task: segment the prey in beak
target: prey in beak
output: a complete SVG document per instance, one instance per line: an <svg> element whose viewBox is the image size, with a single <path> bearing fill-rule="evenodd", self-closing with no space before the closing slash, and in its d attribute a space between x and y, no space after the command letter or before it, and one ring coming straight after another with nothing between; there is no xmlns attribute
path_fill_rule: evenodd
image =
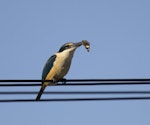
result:
<svg viewBox="0 0 150 125"><path fill-rule="evenodd" d="M86 48L89 53L90 49L90 43L86 40L82 40L81 42L75 43L74 44L76 47L77 48L82 45Z"/></svg>

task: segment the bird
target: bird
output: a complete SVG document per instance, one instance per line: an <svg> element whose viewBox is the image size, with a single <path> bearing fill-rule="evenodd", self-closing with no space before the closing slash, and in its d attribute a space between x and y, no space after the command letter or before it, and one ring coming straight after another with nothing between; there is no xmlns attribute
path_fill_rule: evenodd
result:
<svg viewBox="0 0 150 125"><path fill-rule="evenodd" d="M42 74L42 82L43 80L41 88L37 95L36 100L39 101L45 89L48 85L52 85L64 79L64 77L68 72L69 71L72 60L72 59L74 55L75 50L82 45L84 45L87 50L89 51L89 42L86 40L82 40L81 42L77 42L77 43L70 42L66 43L60 47L59 51L57 52L49 58L44 66ZM53 82L47 82L47 81L45 82L44 80L50 80Z"/></svg>

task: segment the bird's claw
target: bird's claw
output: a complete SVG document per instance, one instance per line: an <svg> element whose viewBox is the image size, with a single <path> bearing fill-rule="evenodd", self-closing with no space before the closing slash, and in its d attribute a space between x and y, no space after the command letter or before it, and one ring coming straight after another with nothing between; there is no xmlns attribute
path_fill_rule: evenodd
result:
<svg viewBox="0 0 150 125"><path fill-rule="evenodd" d="M62 84L66 84L66 80L67 81L64 77L61 81L62 81Z"/></svg>

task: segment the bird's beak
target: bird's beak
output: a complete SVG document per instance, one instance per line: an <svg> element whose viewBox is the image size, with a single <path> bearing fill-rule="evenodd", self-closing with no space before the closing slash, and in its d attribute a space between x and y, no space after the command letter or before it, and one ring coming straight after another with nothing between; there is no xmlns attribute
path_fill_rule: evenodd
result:
<svg viewBox="0 0 150 125"><path fill-rule="evenodd" d="M77 42L79 43L74 43L75 47L77 48L82 45L82 42Z"/></svg>

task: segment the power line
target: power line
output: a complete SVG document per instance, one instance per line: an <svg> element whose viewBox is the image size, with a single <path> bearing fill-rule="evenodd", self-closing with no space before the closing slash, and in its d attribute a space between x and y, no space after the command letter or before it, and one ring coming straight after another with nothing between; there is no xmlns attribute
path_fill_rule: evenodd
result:
<svg viewBox="0 0 150 125"><path fill-rule="evenodd" d="M150 85L150 79L69 79L71 80L67 79L69 80L63 81L63 80L56 84L53 84L53 86L87 86L104 85ZM44 82L53 82L50 80L43 80L45 81L39 80L0 80L0 83L4 83L2 84L0 84L0 87L15 87L19 86L17 87L36 86L41 86L41 83ZM65 84L61 84L60 82L65 82ZM37 83L38 82L40 83Z"/></svg>
<svg viewBox="0 0 150 125"><path fill-rule="evenodd" d="M96 94L94 95L99 94L103 94L101 95L106 94L150 94L150 91L50 91L42 93L45 94L51 94L49 95L55 94L59 94L63 95L61 94L68 95L72 95L70 94L76 95L80 94L82 95L86 95L90 94L92 95ZM26 94L24 95L28 94L26 95L34 94L38 94L38 92L36 91L17 91L19 92L11 91L7 92L9 91L5 92L7 91L3 92L0 92L0 95L8 95L12 94L10 95L15 94L13 95L22 94Z"/></svg>
<svg viewBox="0 0 150 125"><path fill-rule="evenodd" d="M51 99L42 99L38 101L37 101L34 99L14 99L0 100L0 103L6 102L4 103L8 102L10 103L11 102L70 102L77 101L75 102L80 101L123 101L127 100L125 101L136 100L150 100L150 97L112 97L108 98L65 98Z"/></svg>
<svg viewBox="0 0 150 125"><path fill-rule="evenodd" d="M115 82L118 81L143 81L141 82L146 81L150 81L150 78L140 78L142 79L138 78L129 78L125 79L73 79L59 80L61 81L65 82L63 81L70 82L102 82L115 81ZM8 80L0 80L0 82L49 82L47 81L52 82L52 80L33 80L21 79L23 80L19 79L21 80L14 79L10 80L6 79Z"/></svg>
<svg viewBox="0 0 150 125"><path fill-rule="evenodd" d="M46 99L41 99L40 102L60 102L79 101L113 101L132 100L150 100L150 96L148 96L150 93L150 91L139 90L135 90L131 91L132 90L128 91L47 91L42 94L48 94L71 95L101 95L108 94L118 96L116 97L108 97L102 96L100 99L99 97L97 98L94 97L90 98L64 98ZM110 86L117 85L150 85L150 79L70 79L66 80L63 80L51 86L94 86L101 85L105 86L112 85ZM41 83L44 82L53 82L50 80L44 80L46 81L38 80L0 80L0 87L28 87L41 86ZM35 91L2 91L1 93L0 91L0 95L26 95L36 94L39 92ZM36 102L36 100L34 99L1 99L0 102ZM134 97L125 97L122 95L124 97L117 97L121 95L122 94L126 95L130 95L130 96L134 94ZM64 83L66 84L61 84ZM145 97L144 95L145 93Z"/></svg>

